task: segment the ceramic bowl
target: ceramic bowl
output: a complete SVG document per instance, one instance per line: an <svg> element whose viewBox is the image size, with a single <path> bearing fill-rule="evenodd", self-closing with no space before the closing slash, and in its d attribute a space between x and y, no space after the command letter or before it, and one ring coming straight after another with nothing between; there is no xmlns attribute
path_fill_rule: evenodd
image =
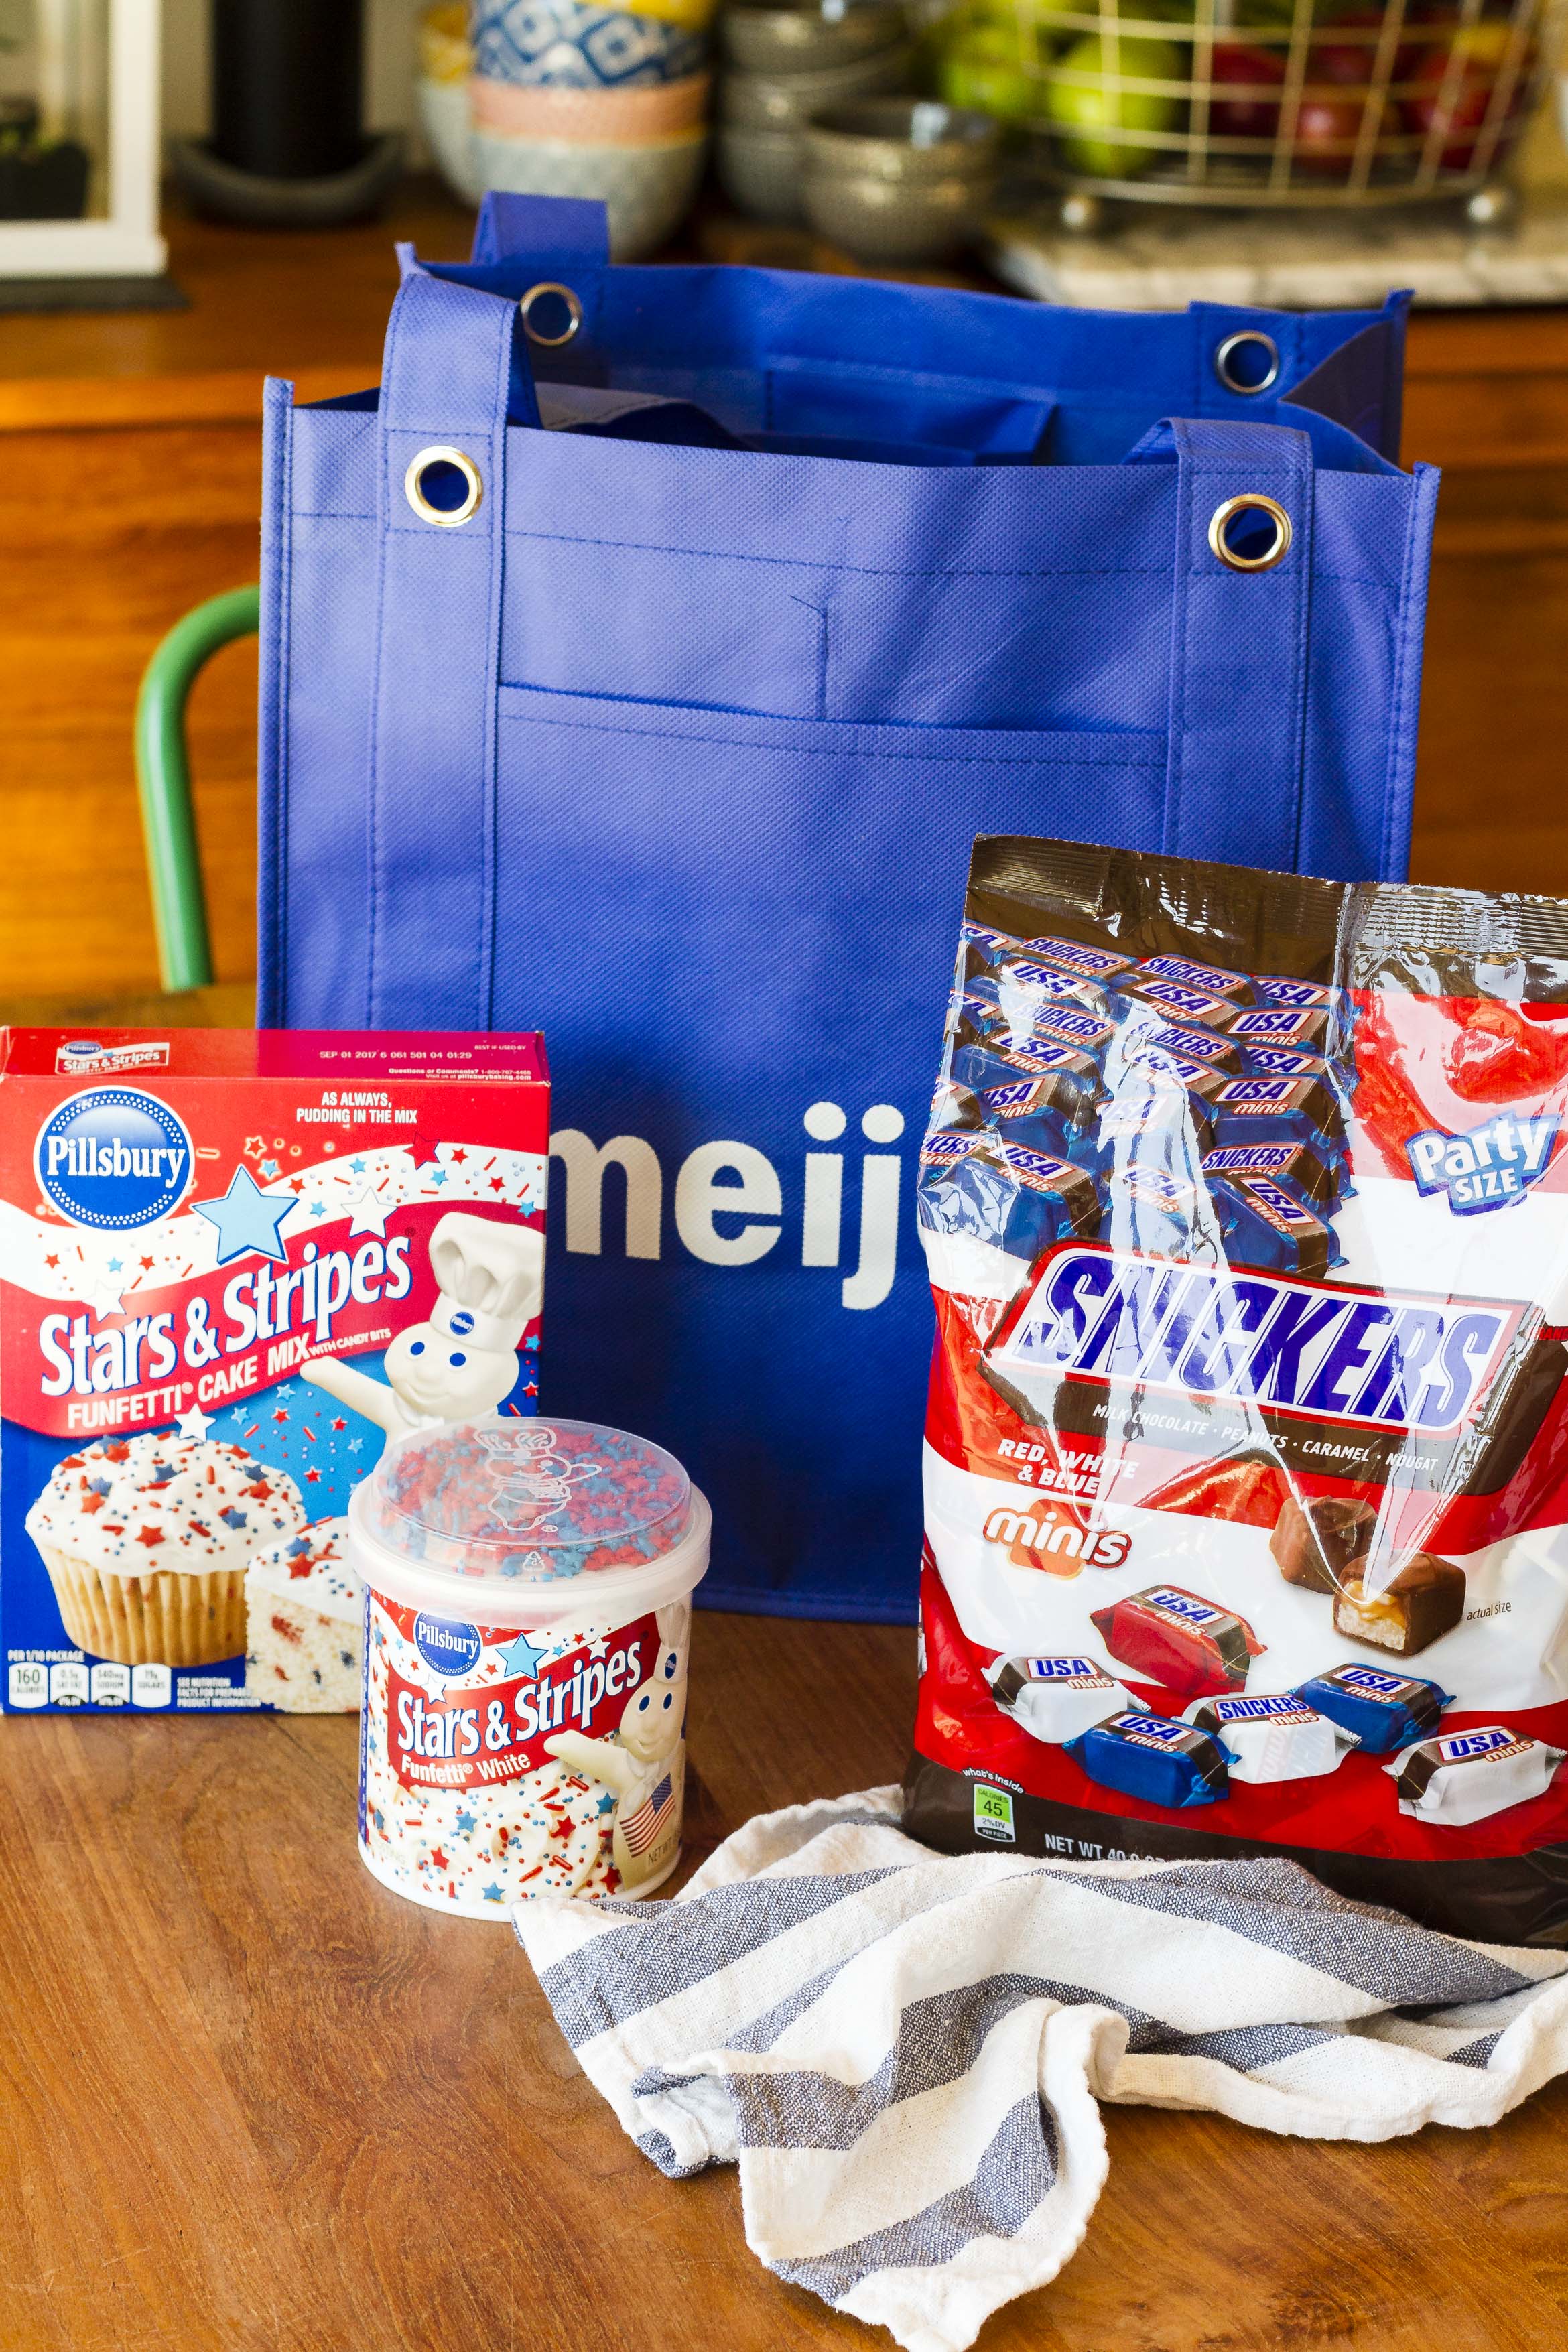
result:
<svg viewBox="0 0 1568 2352"><path fill-rule="evenodd" d="M418 23L419 78L440 84L465 81L472 69L472 56L468 35L468 12L463 0L437 0L437 4L424 10Z"/></svg>
<svg viewBox="0 0 1568 2352"><path fill-rule="evenodd" d="M954 251L975 227L996 184L1003 135L1000 125L988 117L928 100L887 99L841 107L814 118L803 136L803 203L807 220L818 234L860 260L910 263L942 258Z"/></svg>
<svg viewBox="0 0 1568 2352"><path fill-rule="evenodd" d="M476 77L468 85L469 109L476 135L510 139L574 141L601 145L642 144L697 131L704 123L710 77L703 72L655 87L616 89L528 89Z"/></svg>
<svg viewBox="0 0 1568 2352"><path fill-rule="evenodd" d="M700 34L710 29L719 0L621 0L625 12ZM528 5L528 0L475 0L474 18L486 21ZM592 5L592 0L584 0L584 5Z"/></svg>
<svg viewBox="0 0 1568 2352"><path fill-rule="evenodd" d="M473 70L482 78L521 88L620 89L653 86L689 78L705 67L708 44L703 35L651 16L573 0L510 0L510 5L479 8L475 29Z"/></svg>
<svg viewBox="0 0 1568 2352"><path fill-rule="evenodd" d="M441 175L454 194L464 203L477 205L483 191L473 153L473 136L467 80L437 80L423 76L416 84L416 115L426 143Z"/></svg>
<svg viewBox="0 0 1568 2352"><path fill-rule="evenodd" d="M780 131L802 129L810 117L858 98L895 91L907 87L913 49L906 43L852 63L830 68L790 75L731 73L724 77L720 90L720 115L726 123L747 129Z"/></svg>
<svg viewBox="0 0 1568 2352"><path fill-rule="evenodd" d="M796 131L762 131L721 123L716 133L717 172L723 191L737 209L755 219L779 226L802 226L805 220L802 194L800 136Z"/></svg>
<svg viewBox="0 0 1568 2352"><path fill-rule="evenodd" d="M612 258L617 261L639 260L666 242L686 215L700 181L706 147L706 131L700 129L639 144L599 144L584 141L507 138L475 131L473 146L479 177L483 189L599 200L607 206Z"/></svg>
<svg viewBox="0 0 1568 2352"><path fill-rule="evenodd" d="M797 5L778 5L776 0L732 0L719 20L719 30L728 61L749 72L788 73L825 68L850 62L897 44L904 37L906 24L903 9L887 0L801 0Z"/></svg>

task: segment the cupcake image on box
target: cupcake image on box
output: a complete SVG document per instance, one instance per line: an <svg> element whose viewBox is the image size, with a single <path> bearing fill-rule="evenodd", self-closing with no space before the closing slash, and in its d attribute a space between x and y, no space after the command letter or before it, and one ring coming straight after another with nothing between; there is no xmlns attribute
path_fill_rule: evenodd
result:
<svg viewBox="0 0 1568 2352"><path fill-rule="evenodd" d="M92 1656L128 1664L158 1663L178 1668L207 1664L240 1655L247 1649L246 1570L254 1553L302 1531L306 1512L292 1477L259 1464L237 1444L179 1436L173 1431L100 1441L62 1460L27 1514L26 1525L49 1573L68 1638Z"/></svg>
<svg viewBox="0 0 1568 2352"><path fill-rule="evenodd" d="M253 1557L247 1570L247 1696L257 1703L289 1712L353 1712L359 1709L363 1608L363 1587L345 1557L346 1519L321 1519Z"/></svg>

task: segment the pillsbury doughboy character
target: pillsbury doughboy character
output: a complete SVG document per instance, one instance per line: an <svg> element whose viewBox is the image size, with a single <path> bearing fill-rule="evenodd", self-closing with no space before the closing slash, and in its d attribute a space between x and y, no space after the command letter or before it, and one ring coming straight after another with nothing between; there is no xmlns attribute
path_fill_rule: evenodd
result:
<svg viewBox="0 0 1568 2352"><path fill-rule="evenodd" d="M687 1638L690 1618L690 1604L682 1599L656 1612L660 1646L652 1674L627 1699L614 1739L602 1739L568 1729L545 1741L547 1750L570 1768L601 1782L616 1800L612 1826L613 1860L622 1886L629 1891L665 1875L679 1853L683 1793Z"/></svg>
<svg viewBox="0 0 1568 2352"><path fill-rule="evenodd" d="M301 1376L395 1436L449 1421L481 1417L497 1411L518 1378L517 1349L542 1301L544 1234L533 1228L451 1211L437 1221L431 1236L428 1259L440 1291L427 1320L399 1331L384 1353L387 1386L332 1357L321 1357L300 1365Z"/></svg>

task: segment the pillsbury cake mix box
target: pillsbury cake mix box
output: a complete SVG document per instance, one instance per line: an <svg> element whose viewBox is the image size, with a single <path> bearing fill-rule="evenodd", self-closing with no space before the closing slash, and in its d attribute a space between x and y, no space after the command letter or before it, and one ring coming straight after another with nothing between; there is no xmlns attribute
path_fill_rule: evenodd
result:
<svg viewBox="0 0 1568 2352"><path fill-rule="evenodd" d="M0 1028L0 1695L5 1708L350 1710L359 1704L363 1597L343 1540L347 1497L390 1442L451 1420L535 1412L548 1148L549 1075L538 1035L105 1030L94 1035Z"/></svg>

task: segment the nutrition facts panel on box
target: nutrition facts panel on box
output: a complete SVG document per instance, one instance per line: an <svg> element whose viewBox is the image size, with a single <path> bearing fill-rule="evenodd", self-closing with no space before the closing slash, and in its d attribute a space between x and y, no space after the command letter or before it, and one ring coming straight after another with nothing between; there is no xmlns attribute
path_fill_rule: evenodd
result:
<svg viewBox="0 0 1568 2352"><path fill-rule="evenodd" d="M41 1661L22 1660L11 1662L8 1668L6 1695L8 1706L14 1710L44 1707L48 1702L48 1666Z"/></svg>
<svg viewBox="0 0 1568 2352"><path fill-rule="evenodd" d="M91 1662L79 1654L63 1658L47 1654L10 1658L6 1664L5 1704L10 1710L75 1707L89 1705L98 1708L138 1707L147 1709L168 1708L173 1696L173 1675L170 1667L160 1664L130 1665L110 1661Z"/></svg>

